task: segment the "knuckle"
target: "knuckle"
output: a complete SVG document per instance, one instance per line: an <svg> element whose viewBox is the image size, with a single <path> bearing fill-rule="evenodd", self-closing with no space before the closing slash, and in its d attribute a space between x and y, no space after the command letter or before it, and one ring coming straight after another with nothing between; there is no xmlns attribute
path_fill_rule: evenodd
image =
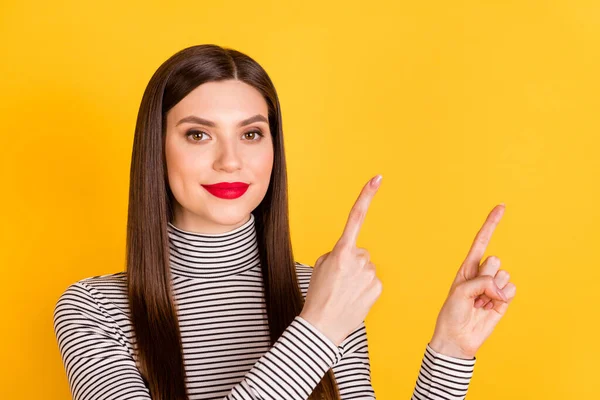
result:
<svg viewBox="0 0 600 400"><path fill-rule="evenodd" d="M498 259L497 257L492 255L493 256L488 256L482 264L481 267L485 268L486 267L493 267L497 265L498 263Z"/></svg>
<svg viewBox="0 0 600 400"><path fill-rule="evenodd" d="M481 234L476 237L475 241L478 246L485 246L487 243L487 237L483 234Z"/></svg>
<svg viewBox="0 0 600 400"><path fill-rule="evenodd" d="M506 280L510 280L510 275L508 271L504 270L499 270L497 274L498 277Z"/></svg>
<svg viewBox="0 0 600 400"><path fill-rule="evenodd" d="M352 209L349 216L349 220L353 222L353 223L357 223L360 222L364 214L364 213L360 208L356 207Z"/></svg>
<svg viewBox="0 0 600 400"><path fill-rule="evenodd" d="M355 255L354 260L355 263L360 266L366 266L370 261L369 257L363 253L360 253Z"/></svg>
<svg viewBox="0 0 600 400"><path fill-rule="evenodd" d="M369 252L368 250L363 248L359 248L357 253L358 257L367 261L368 262L369 262L371 257Z"/></svg>
<svg viewBox="0 0 600 400"><path fill-rule="evenodd" d="M365 277L366 275L367 281L374 281L376 278L377 280L376 272L375 268L373 264L367 264L365 267L364 273Z"/></svg>
<svg viewBox="0 0 600 400"><path fill-rule="evenodd" d="M377 278L373 283L375 294L376 292L376 294L378 298L381 294L383 289L383 285L380 279Z"/></svg>

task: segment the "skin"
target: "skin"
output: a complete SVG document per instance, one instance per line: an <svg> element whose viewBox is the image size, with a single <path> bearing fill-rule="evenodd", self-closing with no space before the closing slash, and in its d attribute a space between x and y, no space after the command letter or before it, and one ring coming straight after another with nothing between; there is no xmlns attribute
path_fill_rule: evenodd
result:
<svg viewBox="0 0 600 400"><path fill-rule="evenodd" d="M204 83L191 92L167 113L165 151L169 184L175 198L173 225L186 231L213 234L228 232L246 223L267 192L273 166L273 144L267 119L268 107L260 92L249 85L237 80ZM364 186L349 215L344 231L332 251L321 256L315 264L301 317L311 323L338 345L362 322L382 291L382 284L376 275L375 268L366 249L356 247L356 241L372 199L382 180L375 177ZM500 260L493 256L480 263L488 243L504 212L504 205L498 205L492 210L475 239L451 286L449 294L440 311L430 345L438 353L468 359L472 358L505 313L516 292L515 284L509 282L509 273L500 269ZM207 192L200 184L241 181L251 184L245 194L236 199L220 199ZM239 127L240 122L257 115L265 119ZM199 117L212 122L215 126L197 121L180 122L192 116Z"/></svg>
<svg viewBox="0 0 600 400"><path fill-rule="evenodd" d="M357 238L372 200L380 185L375 176L363 188L351 210L343 233L331 252L326 253L317 260L308 290L304 308L300 316L318 328L338 346L359 325L382 292L382 285L375 273L375 267L367 250L356 246ZM516 293L516 286L508 281L509 275L498 270L499 260L495 257L490 257L480 266L481 260L492 235L504 212L505 206L501 203L491 211L475 239L451 286L450 292L439 313L433 335L429 345L436 352L457 358L472 359L485 340L489 337L496 325L505 314ZM479 298L485 296L492 306L484 307L478 306Z"/></svg>
<svg viewBox="0 0 600 400"><path fill-rule="evenodd" d="M499 270L500 260L495 256L490 256L481 264L482 258L493 233L504 214L505 204L500 204L492 209L476 236L464 261L461 265L451 286L449 294L438 316L434 333L430 345L435 351L456 357L468 359L473 358L486 339L490 336L494 328L505 314L516 293L516 286L509 281L510 277L507 271ZM481 308L481 303L489 305Z"/></svg>
<svg viewBox="0 0 600 400"><path fill-rule="evenodd" d="M368 208L371 201L381 182L381 174L370 180L363 188L350 213L345 227L341 236L331 251L323 255L316 261L308 289L303 309L299 316L306 320L327 336L338 347L352 331L361 325L371 308L382 292L382 284L376 275L375 266L370 260L370 254L366 249L358 247L356 242Z"/></svg>
<svg viewBox="0 0 600 400"><path fill-rule="evenodd" d="M273 165L273 145L268 120L268 106L260 92L246 83L236 80L203 83L196 88L169 110L166 116L166 135L165 152L169 184L175 198L173 224L185 231L213 234L228 232L246 223L250 217L250 212L258 206L267 192ZM220 182L245 182L250 184L246 192L236 199L221 199L208 192L201 184L213 184ZM214 122L214 127L198 122L179 122L190 115ZM259 114L265 119L240 127L238 123Z"/></svg>

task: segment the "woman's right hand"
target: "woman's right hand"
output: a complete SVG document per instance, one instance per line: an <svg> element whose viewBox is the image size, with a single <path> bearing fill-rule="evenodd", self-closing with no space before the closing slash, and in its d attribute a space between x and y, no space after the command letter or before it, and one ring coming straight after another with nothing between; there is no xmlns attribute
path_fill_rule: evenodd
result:
<svg viewBox="0 0 600 400"><path fill-rule="evenodd" d="M307 292L303 309L299 316L306 320L320 331L334 343L339 346L347 336L363 322L371 308L382 292L382 284L376 275L374 264L370 262L370 255L366 249L356 247L356 241L371 201L380 186L381 180L381 175L377 175L364 186L350 213L344 230L341 237L335 245L333 250L321 256L315 263Z"/></svg>

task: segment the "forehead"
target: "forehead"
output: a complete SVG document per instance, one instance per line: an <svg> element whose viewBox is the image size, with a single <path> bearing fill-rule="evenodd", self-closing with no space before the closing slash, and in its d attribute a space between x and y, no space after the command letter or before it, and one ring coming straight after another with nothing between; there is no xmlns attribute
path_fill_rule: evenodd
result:
<svg viewBox="0 0 600 400"><path fill-rule="evenodd" d="M224 80L226 81L210 82L204 83L193 90L171 109L167 114L167 121L173 121L186 116L193 115L223 122L229 121L234 122L256 114L261 114L267 117L268 111L267 103L260 92L253 87L243 82L236 80Z"/></svg>

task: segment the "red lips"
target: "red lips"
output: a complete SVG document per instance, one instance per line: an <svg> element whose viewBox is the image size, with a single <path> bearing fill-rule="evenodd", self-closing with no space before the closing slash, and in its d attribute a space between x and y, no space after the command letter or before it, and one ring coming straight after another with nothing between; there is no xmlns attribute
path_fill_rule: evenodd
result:
<svg viewBox="0 0 600 400"><path fill-rule="evenodd" d="M220 182L220 183L209 185L202 185L208 192L217 197L225 199L233 199L237 198L241 196L245 193L249 186L249 184L242 182Z"/></svg>

